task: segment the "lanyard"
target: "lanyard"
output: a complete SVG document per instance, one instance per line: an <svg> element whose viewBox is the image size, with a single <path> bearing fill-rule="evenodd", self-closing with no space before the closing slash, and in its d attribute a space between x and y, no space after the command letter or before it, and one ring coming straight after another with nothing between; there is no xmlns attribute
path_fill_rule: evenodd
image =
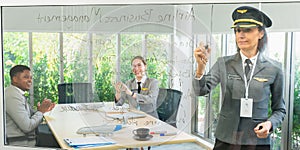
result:
<svg viewBox="0 0 300 150"><path fill-rule="evenodd" d="M252 67L249 81L247 83L247 78L245 72L244 73L244 83L246 91L245 92L245 98L248 99L249 87L251 81L253 76L254 71L256 64L256 62L254 62Z"/></svg>

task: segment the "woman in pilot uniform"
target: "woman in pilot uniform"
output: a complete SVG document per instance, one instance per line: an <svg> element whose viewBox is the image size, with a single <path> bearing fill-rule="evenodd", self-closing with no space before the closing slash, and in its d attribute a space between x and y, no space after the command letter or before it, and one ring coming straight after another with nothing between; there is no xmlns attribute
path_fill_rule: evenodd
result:
<svg viewBox="0 0 300 150"><path fill-rule="evenodd" d="M267 34L265 29L272 25L271 19L263 12L255 8L247 6L236 8L232 14L233 26L237 48L237 54L230 56L225 56L218 59L206 75L205 69L211 49L206 47L202 44L194 50L194 54L197 64L196 76L193 85L196 95L201 96L207 94L220 83L222 92L222 103L215 135L216 139L214 147L214 150L233 150L246 149L263 150L270 149L270 133L276 129L282 122L286 113L285 105L283 97L284 79L280 63L265 56L264 52L267 42ZM268 116L268 107L271 106L272 113Z"/></svg>

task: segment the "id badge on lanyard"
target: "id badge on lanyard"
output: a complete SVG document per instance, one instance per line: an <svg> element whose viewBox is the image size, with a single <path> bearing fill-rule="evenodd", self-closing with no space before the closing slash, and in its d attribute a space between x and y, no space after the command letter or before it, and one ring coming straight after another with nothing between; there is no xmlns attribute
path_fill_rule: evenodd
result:
<svg viewBox="0 0 300 150"><path fill-rule="evenodd" d="M245 98L241 98L240 115L240 117L247 117L251 118L252 116L253 104L253 100L252 98L248 98L249 91L249 87L252 77L253 77L254 67L253 67L251 71L251 73L249 81L247 83L247 78L245 74L244 75L244 82L246 91L245 94Z"/></svg>
<svg viewBox="0 0 300 150"><path fill-rule="evenodd" d="M240 113L240 117L250 117L251 119L252 115L253 101L253 100L252 98L241 98L241 104Z"/></svg>

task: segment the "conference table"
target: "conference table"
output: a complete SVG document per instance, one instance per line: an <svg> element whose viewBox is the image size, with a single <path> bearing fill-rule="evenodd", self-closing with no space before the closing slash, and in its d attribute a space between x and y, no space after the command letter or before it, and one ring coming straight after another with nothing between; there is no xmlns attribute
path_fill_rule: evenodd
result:
<svg viewBox="0 0 300 150"><path fill-rule="evenodd" d="M173 144L195 142L197 141L195 137L180 130L147 114L137 110L130 109L127 107L114 106L114 103L107 102L105 103L98 102L100 103L87 103L65 104L57 104L53 110L44 114L44 117L46 122L50 128L58 143L62 149L75 149L73 146L66 142L66 139L70 139L84 141L88 141L94 138L100 137L114 142L113 144L101 145L88 145L84 147L80 147L80 149L116 149L133 148L147 146L153 146L169 144ZM159 134L151 134L152 138L145 140L137 140L132 132L135 128L150 128L150 132L155 132ZM92 133L80 129L90 129L95 127L102 128L110 131L106 132L100 132ZM173 134L163 136L157 132L165 131ZM119 126L118 130L109 130L114 126ZM135 114L132 116L123 114Z"/></svg>

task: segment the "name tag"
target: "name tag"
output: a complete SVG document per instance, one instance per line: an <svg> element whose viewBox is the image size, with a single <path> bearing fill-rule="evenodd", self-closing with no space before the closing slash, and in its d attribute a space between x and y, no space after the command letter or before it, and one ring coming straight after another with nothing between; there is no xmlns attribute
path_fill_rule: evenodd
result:
<svg viewBox="0 0 300 150"><path fill-rule="evenodd" d="M247 98L249 99L243 98L241 98L241 104L240 108L241 106L240 111L240 117L250 117L251 119L252 115L253 101L253 99L251 98Z"/></svg>

